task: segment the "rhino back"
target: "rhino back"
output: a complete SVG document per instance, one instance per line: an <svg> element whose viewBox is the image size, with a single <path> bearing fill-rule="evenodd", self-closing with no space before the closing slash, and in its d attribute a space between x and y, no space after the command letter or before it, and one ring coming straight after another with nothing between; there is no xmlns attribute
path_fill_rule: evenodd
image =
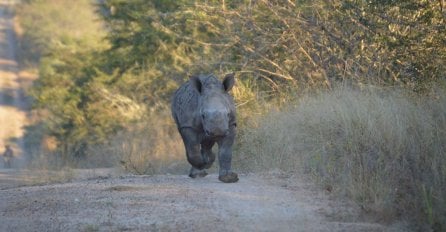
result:
<svg viewBox="0 0 446 232"><path fill-rule="evenodd" d="M197 122L195 118L199 107L199 93L195 90L194 90L189 81L181 86L175 93L172 102L172 111L173 117L178 127L196 127Z"/></svg>

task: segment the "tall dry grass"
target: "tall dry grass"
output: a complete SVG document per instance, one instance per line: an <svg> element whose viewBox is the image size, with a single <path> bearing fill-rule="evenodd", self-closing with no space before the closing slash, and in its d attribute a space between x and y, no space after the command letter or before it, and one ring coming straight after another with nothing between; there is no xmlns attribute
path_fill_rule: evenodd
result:
<svg viewBox="0 0 446 232"><path fill-rule="evenodd" d="M120 166L126 171L136 174L184 173L188 171L183 144L171 117L170 111L165 110L161 112L153 113L140 123L131 126L113 136L111 139L104 144L92 147L88 152L87 163L92 164L96 166L107 163L112 166Z"/></svg>
<svg viewBox="0 0 446 232"><path fill-rule="evenodd" d="M306 96L300 99L297 104L282 112L273 112L258 121L256 128L243 130L239 137L236 166L253 171L274 168L279 168L289 171L301 171L311 176L321 184L336 192L351 197L366 211L376 213L384 219L404 218L412 220L418 229L430 228L436 231L446 230L446 94L442 90L428 96L421 97L396 89L381 89L369 87L364 90L353 90L349 88L340 88L327 92Z"/></svg>

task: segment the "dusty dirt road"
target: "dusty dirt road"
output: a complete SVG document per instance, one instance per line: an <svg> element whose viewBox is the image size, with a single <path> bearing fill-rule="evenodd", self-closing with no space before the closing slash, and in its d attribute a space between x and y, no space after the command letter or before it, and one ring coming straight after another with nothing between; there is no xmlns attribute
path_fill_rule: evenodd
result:
<svg viewBox="0 0 446 232"><path fill-rule="evenodd" d="M328 193L314 188L294 176L277 172L241 175L240 182L233 184L225 184L218 181L216 174L199 179L192 179L184 175L132 176L97 176L93 178L75 181L70 183L36 186L5 188L0 191L0 231L244 231L400 231L395 225L391 227L369 222L360 216L360 211L351 205L331 200Z"/></svg>
<svg viewBox="0 0 446 232"><path fill-rule="evenodd" d="M27 124L28 104L25 94L25 88L30 85L34 77L21 75L16 58L16 48L13 17L13 12L11 7L16 2L12 0L2 0L0 3L0 154L3 154L5 145L10 145L14 152L15 158L13 163L14 167L23 166L25 158L23 152L23 137L24 131L23 127ZM0 168L4 167L3 160L0 158Z"/></svg>

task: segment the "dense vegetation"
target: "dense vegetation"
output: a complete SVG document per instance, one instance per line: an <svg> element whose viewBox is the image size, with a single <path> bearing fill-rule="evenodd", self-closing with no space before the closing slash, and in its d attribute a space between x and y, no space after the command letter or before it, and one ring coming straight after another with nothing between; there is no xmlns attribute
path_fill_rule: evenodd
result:
<svg viewBox="0 0 446 232"><path fill-rule="evenodd" d="M238 144L240 164L255 163L263 167L262 159L271 156L264 151L281 152L273 166L289 170L298 168L314 175L325 184L338 188L368 209L377 207L396 216L407 213L421 224L427 224L437 230L444 229L446 189L446 175L444 130L444 83L446 75L446 10L443 1L415 0L336 1L320 0L231 1L151 0L108 0L98 1L28 0L17 7L18 20L23 30L20 56L23 64L38 68L39 77L32 92L39 118L28 130L27 146L38 157L54 156L63 165L95 160L102 165L111 165L119 161L126 168L138 173L148 173L157 165L182 155L182 148L169 114L168 103L173 90L191 74L236 72L237 85L233 92L236 99L241 129ZM277 119L285 124L269 124L261 117ZM297 102L296 110L281 111ZM369 84L380 90L370 94ZM258 141L264 137L270 138L270 143ZM263 115L275 108L279 113ZM405 205L408 200L415 201L413 205ZM270 129L278 133L266 134ZM295 164L288 168L281 164ZM395 208L395 212L386 209Z"/></svg>

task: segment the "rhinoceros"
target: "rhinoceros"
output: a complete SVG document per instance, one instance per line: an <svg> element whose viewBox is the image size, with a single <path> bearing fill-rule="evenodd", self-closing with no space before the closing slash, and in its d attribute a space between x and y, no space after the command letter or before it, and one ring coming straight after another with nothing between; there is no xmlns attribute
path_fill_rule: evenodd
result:
<svg viewBox="0 0 446 232"><path fill-rule="evenodd" d="M212 165L216 157L212 150L215 143L218 143L219 176L219 180L225 183L231 183L239 181L238 175L231 170L232 148L236 134L236 112L233 99L228 93L232 88L235 82L234 73L225 75L223 82L219 81L213 74L193 76L175 92L172 102L172 115L174 119L185 146L187 159L192 167L189 174L191 178L203 177L207 175L205 169L209 169Z"/></svg>

